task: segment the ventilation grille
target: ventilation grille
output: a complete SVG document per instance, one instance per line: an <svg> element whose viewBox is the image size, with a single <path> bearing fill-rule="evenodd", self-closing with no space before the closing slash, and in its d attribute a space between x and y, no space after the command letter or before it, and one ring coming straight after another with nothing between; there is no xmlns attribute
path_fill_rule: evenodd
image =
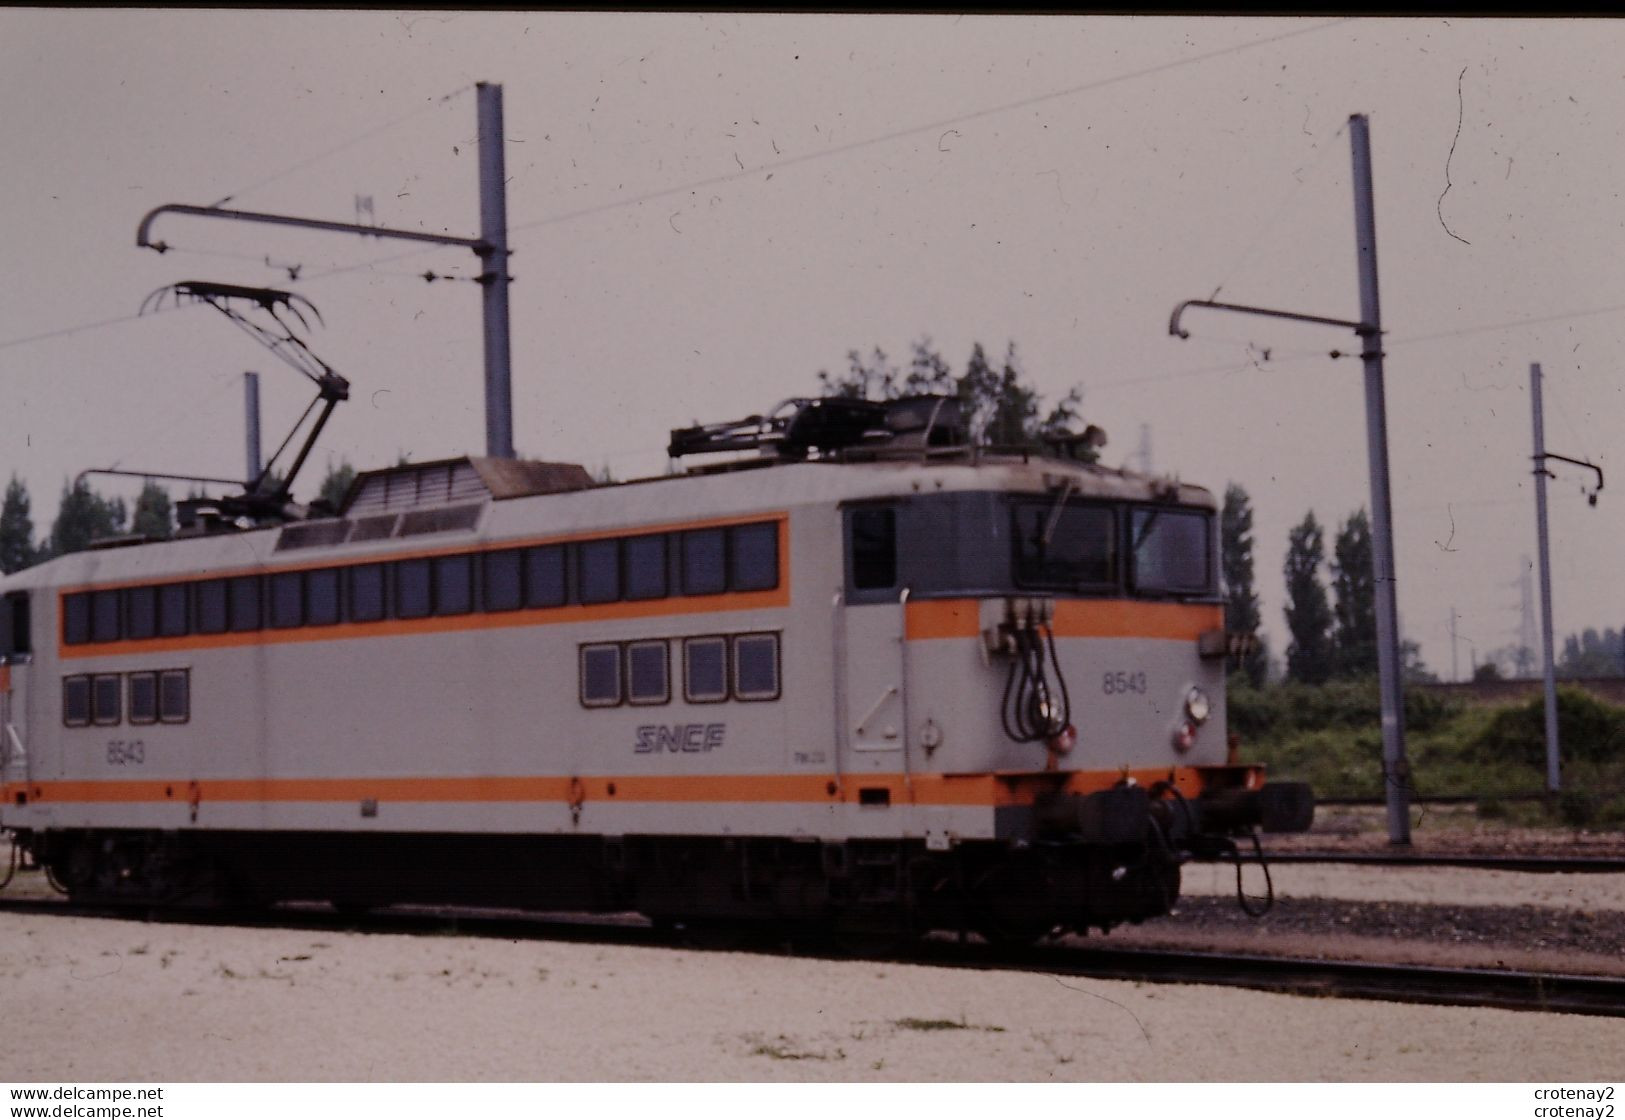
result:
<svg viewBox="0 0 1625 1120"><path fill-rule="evenodd" d="M344 511L350 518L486 499L490 494L475 467L465 458L447 462L401 467L364 476L356 495Z"/></svg>
<svg viewBox="0 0 1625 1120"><path fill-rule="evenodd" d="M397 514L384 514L386 515L359 518L353 521L353 527L347 540L352 543L384 539L393 536L398 518Z"/></svg>
<svg viewBox="0 0 1625 1120"><path fill-rule="evenodd" d="M349 533L350 525L347 521L333 519L289 524L282 528L275 547L277 551L330 546L342 543Z"/></svg>
<svg viewBox="0 0 1625 1120"><path fill-rule="evenodd" d="M389 513L350 520L333 519L287 525L281 531L275 547L276 552L451 532L468 532L477 527L484 506L482 502L462 505L412 511L404 514Z"/></svg>
<svg viewBox="0 0 1625 1120"><path fill-rule="evenodd" d="M447 532L472 530L478 523L483 506L477 503L473 504L412 511L403 515L396 535L403 537Z"/></svg>

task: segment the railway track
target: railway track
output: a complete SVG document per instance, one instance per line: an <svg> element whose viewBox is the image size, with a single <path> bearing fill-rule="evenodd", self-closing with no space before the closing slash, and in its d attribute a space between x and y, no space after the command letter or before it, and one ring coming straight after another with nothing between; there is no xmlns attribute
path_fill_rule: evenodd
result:
<svg viewBox="0 0 1625 1120"><path fill-rule="evenodd" d="M1075 978L1212 985L1309 996L1625 1017L1625 978L1474 968L1452 968L1245 954L1109 947L1076 939L1012 949L939 934L879 952L832 952L828 942L785 938L782 933L748 929L658 929L637 915L561 915L522 911L403 907L358 914L339 914L322 904L291 905L256 911L152 911L80 906L63 901L0 898L0 913L377 934L447 934L513 940L554 940L662 948L717 949L817 956L866 956L904 963L986 970L1021 970Z"/></svg>
<svg viewBox="0 0 1625 1120"><path fill-rule="evenodd" d="M1522 855L1431 854L1402 852L1390 853L1357 853L1330 851L1293 851L1289 852L1266 852L1266 862L1273 865L1300 864L1330 864L1401 867L1410 868L1444 867L1536 873L1562 873L1581 874L1625 872L1625 857L1585 857ZM1229 859L1211 859L1197 862L1231 864ZM1243 863L1257 862L1244 856Z"/></svg>

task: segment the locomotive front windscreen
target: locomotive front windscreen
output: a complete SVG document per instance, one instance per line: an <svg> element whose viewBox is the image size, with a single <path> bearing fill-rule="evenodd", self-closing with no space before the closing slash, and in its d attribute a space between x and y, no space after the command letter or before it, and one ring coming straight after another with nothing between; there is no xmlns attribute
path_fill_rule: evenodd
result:
<svg viewBox="0 0 1625 1120"><path fill-rule="evenodd" d="M1200 594L1211 587L1209 518L1197 512L1139 508L1132 512L1132 576L1135 591L1148 594Z"/></svg>
<svg viewBox="0 0 1625 1120"><path fill-rule="evenodd" d="M894 602L905 587L914 597L997 596L1026 593L1209 600L1216 594L1216 543L1212 511L1195 507L1113 501L1089 497L969 491L854 504L844 511L847 603Z"/></svg>
<svg viewBox="0 0 1625 1120"><path fill-rule="evenodd" d="M1105 588L1117 583L1116 515L1112 507L1053 501L1041 503L1023 502L1013 505L1015 549L1015 581L1021 587L1067 589Z"/></svg>

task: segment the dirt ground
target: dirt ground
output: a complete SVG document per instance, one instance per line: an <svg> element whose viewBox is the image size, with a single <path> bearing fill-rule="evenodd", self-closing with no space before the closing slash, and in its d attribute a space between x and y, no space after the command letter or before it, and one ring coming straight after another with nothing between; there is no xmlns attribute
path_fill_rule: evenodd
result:
<svg viewBox="0 0 1625 1120"><path fill-rule="evenodd" d="M27 1045L6 1047L0 1081L948 1081L1595 1081L1617 1077L1625 1043L1625 1020L1294 997L1208 987L1146 985L1034 974L558 942L237 928L0 913L0 1002L26 1026Z"/></svg>
<svg viewBox="0 0 1625 1120"><path fill-rule="evenodd" d="M1146 985L1034 974L548 941L214 927L0 913L0 1003L28 1040L0 1055L0 1081L1098 1081L1593 1081L1617 1079L1625 1046L1625 1019L1306 998L1197 986ZM1601 923L1625 920L1625 875L1554 876L1463 870L1294 865L1276 867L1277 925L1234 917L1232 870L1189 867L1180 915L1108 935L1105 942L1221 945L1228 936L1273 951L1380 957L1379 944L1402 945L1442 963L1496 963L1472 954L1509 955L1496 936L1534 954L1512 914L1573 927L1583 914ZM1507 915L1483 943L1452 936L1437 922L1453 906L1459 915ZM1546 949L1546 967L1587 963L1572 947ZM21 876L6 896L49 893L35 872Z"/></svg>

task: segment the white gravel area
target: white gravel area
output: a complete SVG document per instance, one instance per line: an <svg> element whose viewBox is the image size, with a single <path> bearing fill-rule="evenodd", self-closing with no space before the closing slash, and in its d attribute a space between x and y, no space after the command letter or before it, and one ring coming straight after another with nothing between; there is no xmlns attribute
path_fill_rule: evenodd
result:
<svg viewBox="0 0 1625 1120"><path fill-rule="evenodd" d="M1625 873L1568 874L1516 872L1444 867L1412 868L1316 864L1270 864L1270 875L1278 897L1400 902L1466 906L1528 906L1595 911L1625 911ZM1235 870L1231 865L1191 864L1182 869L1182 893L1194 895L1229 895L1235 892ZM1243 880L1249 893L1262 893L1263 875L1255 866L1247 866Z"/></svg>
<svg viewBox="0 0 1625 1120"><path fill-rule="evenodd" d="M1593 1081L1617 1076L1625 1045L1625 1020L1291 997L1198 986L1142 985L1030 974L554 942L213 927L0 914L0 1001L16 1029L1 1058L0 1081L492 1081L860 1081Z"/></svg>

